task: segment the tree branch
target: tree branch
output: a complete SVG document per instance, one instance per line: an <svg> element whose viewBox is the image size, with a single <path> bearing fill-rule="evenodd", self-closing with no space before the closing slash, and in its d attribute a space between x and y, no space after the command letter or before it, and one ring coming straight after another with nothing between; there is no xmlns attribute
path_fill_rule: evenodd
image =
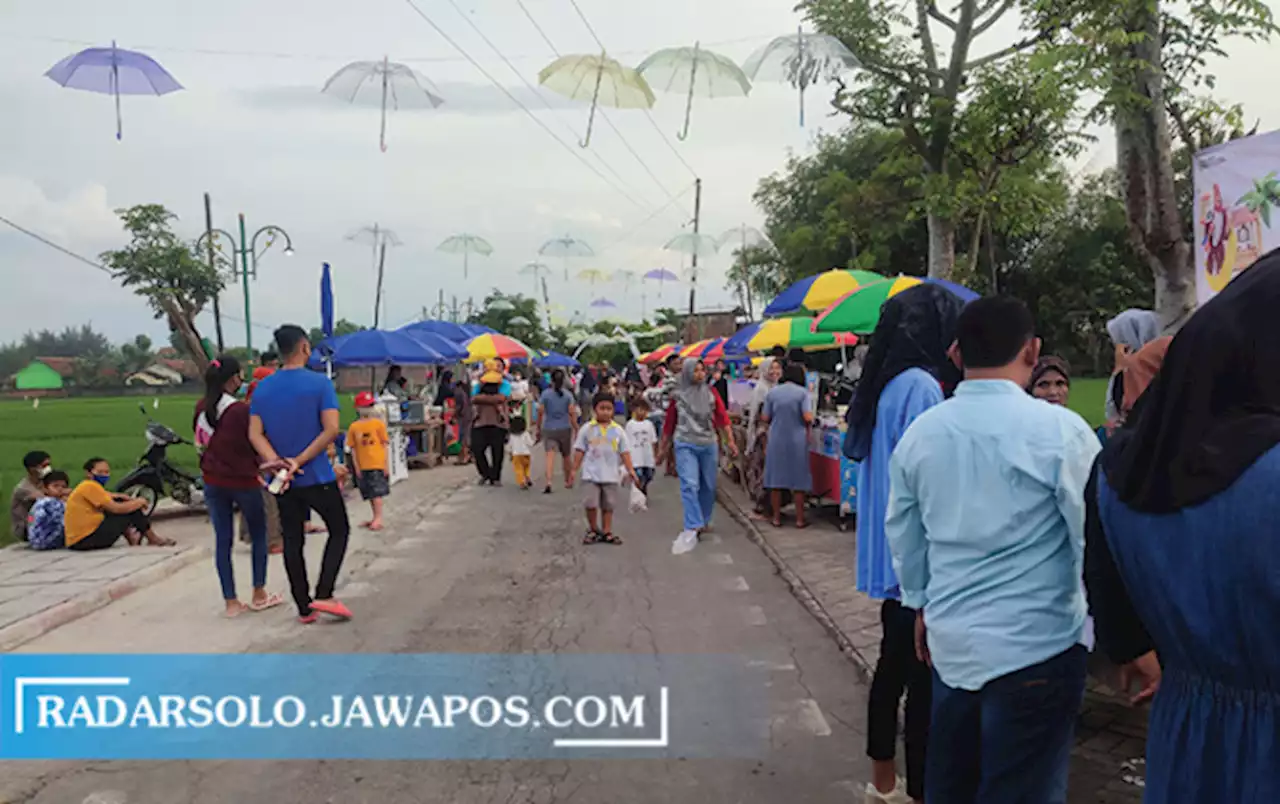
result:
<svg viewBox="0 0 1280 804"><path fill-rule="evenodd" d="M963 66L966 72L991 64L1028 49L1048 39L1052 34L1052 30L1043 30L1032 36L1023 39L1007 47L968 62Z"/></svg>
<svg viewBox="0 0 1280 804"><path fill-rule="evenodd" d="M928 16L939 22L946 27L954 31L957 27L957 22L940 11L935 2L930 0L927 10Z"/></svg>
<svg viewBox="0 0 1280 804"><path fill-rule="evenodd" d="M1016 0L1005 0L1000 7L984 20L976 25L973 32L973 37L979 37L988 30L1014 6ZM989 8L993 3L987 3L985 7Z"/></svg>
<svg viewBox="0 0 1280 804"><path fill-rule="evenodd" d="M928 166L929 158L929 145L920 131L916 120L911 110L911 98L904 92L897 98L897 109L905 139L908 145L917 152Z"/></svg>
<svg viewBox="0 0 1280 804"><path fill-rule="evenodd" d="M1193 154L1201 149L1187 120L1183 109L1173 100L1166 96L1165 108L1167 113L1173 122L1184 145Z"/></svg>
<svg viewBox="0 0 1280 804"><path fill-rule="evenodd" d="M933 73L938 73L938 61L929 22L929 11L926 5L927 0L916 0L917 24L917 30L926 67ZM930 84L935 87L938 83L938 79L930 77Z"/></svg>

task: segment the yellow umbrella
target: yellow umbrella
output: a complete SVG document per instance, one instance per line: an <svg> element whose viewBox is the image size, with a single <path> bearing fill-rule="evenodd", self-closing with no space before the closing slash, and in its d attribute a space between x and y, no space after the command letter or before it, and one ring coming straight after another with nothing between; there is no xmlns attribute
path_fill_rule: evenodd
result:
<svg viewBox="0 0 1280 804"><path fill-rule="evenodd" d="M651 108L655 102L655 96L645 79L634 69L623 65L602 52L598 55L570 55L561 57L539 72L539 84L572 100L590 100L591 106L586 137L578 144L585 149L589 145L597 106L602 105L621 109Z"/></svg>

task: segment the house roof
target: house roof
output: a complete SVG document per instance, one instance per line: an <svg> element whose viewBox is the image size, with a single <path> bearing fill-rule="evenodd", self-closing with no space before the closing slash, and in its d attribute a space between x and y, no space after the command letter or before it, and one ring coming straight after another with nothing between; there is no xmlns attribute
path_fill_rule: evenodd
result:
<svg viewBox="0 0 1280 804"><path fill-rule="evenodd" d="M56 372L65 379L73 378L77 362L77 357L36 357L35 360L44 364ZM104 366L100 374L105 377L114 377L118 375L117 369L112 366Z"/></svg>
<svg viewBox="0 0 1280 804"><path fill-rule="evenodd" d="M195 363L191 360L175 359L160 359L155 362L176 372L186 379L196 380L201 379L201 374Z"/></svg>

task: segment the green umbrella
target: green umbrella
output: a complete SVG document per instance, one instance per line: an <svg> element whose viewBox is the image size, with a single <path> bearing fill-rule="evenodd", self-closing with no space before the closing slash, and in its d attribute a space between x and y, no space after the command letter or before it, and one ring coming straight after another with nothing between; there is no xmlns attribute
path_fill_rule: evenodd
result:
<svg viewBox="0 0 1280 804"><path fill-rule="evenodd" d="M946 280L905 276L899 276L872 283L850 293L832 305L813 321L813 331L820 333L850 332L859 333L873 332L879 320L881 309L887 300L901 292L927 282L941 286L966 302L977 298L977 294L967 288Z"/></svg>

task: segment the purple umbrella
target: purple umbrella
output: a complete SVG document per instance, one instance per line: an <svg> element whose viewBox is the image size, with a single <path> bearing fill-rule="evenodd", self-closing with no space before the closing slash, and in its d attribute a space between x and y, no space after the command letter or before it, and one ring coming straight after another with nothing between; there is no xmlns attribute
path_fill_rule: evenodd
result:
<svg viewBox="0 0 1280 804"><path fill-rule="evenodd" d="M650 279L657 280L661 283L663 281L677 281L679 277L672 272L664 268L660 268L649 271L644 275L644 279Z"/></svg>
<svg viewBox="0 0 1280 804"><path fill-rule="evenodd" d="M592 301L589 305L594 308L614 308L618 305L606 298L601 297Z"/></svg>
<svg viewBox="0 0 1280 804"><path fill-rule="evenodd" d="M117 140L122 139L120 95L163 95L183 88L163 67L144 53L116 48L114 40L110 48L90 48L69 56L56 64L45 73L46 77L65 87L112 95L115 100L117 123Z"/></svg>

